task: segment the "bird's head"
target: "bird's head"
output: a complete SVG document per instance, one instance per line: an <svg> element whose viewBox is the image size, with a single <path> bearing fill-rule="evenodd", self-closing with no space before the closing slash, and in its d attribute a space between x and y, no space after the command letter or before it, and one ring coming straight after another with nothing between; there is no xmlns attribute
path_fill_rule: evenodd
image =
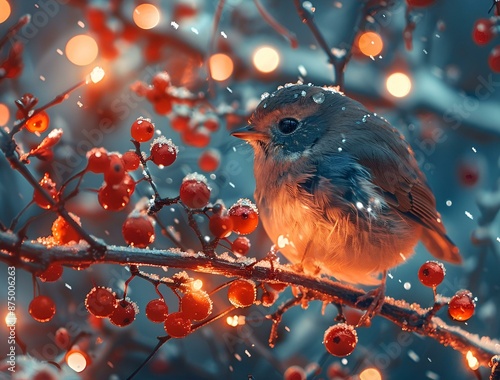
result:
<svg viewBox="0 0 500 380"><path fill-rule="evenodd" d="M272 94L264 94L260 103L249 120L249 125L234 131L231 135L248 141L254 149L256 158L272 159L277 162L293 162L302 157L313 155L316 149L322 149L329 139L323 139L324 136L334 134L340 138L340 130L335 131L336 126L342 124L343 112L347 106L351 107L360 105L342 94L335 87L320 87L308 85L297 84L281 87Z"/></svg>

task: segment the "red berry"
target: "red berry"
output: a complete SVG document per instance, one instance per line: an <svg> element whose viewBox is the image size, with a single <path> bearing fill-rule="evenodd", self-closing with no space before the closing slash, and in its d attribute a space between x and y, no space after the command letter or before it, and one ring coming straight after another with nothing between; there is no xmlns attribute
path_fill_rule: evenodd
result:
<svg viewBox="0 0 500 380"><path fill-rule="evenodd" d="M112 186L114 187L112 188L116 188L116 189L121 187L123 189L131 196L134 192L136 184L132 177L128 174L125 174L124 178L120 184Z"/></svg>
<svg viewBox="0 0 500 380"><path fill-rule="evenodd" d="M139 248L144 248L153 243L155 239L154 228L154 220L149 216L137 213L128 217L123 224L122 229L122 233L125 240L128 245Z"/></svg>
<svg viewBox="0 0 500 380"><path fill-rule="evenodd" d="M209 296L206 292L202 291L197 291L188 293L181 299L180 306L180 311L184 314L186 318L197 321L203 320L207 318L212 312L212 302Z"/></svg>
<svg viewBox="0 0 500 380"><path fill-rule="evenodd" d="M248 280L236 280L230 284L228 291L228 298L230 303L234 306L238 308L242 308L251 306L255 302L256 298L256 291L255 282Z"/></svg>
<svg viewBox="0 0 500 380"><path fill-rule="evenodd" d="M443 280L445 275L445 269L443 264L439 262L433 261L428 261L420 267L418 275L419 279L423 285L430 287L435 287L440 284Z"/></svg>
<svg viewBox="0 0 500 380"><path fill-rule="evenodd" d="M159 99L154 101L153 106L154 109L157 114L161 115L165 115L169 114L172 110L172 100L169 96L165 95L163 97Z"/></svg>
<svg viewBox="0 0 500 380"><path fill-rule="evenodd" d="M273 290L273 291L278 292L278 293L283 291L284 290L288 287L288 284L284 283L267 283L267 286Z"/></svg>
<svg viewBox="0 0 500 380"><path fill-rule="evenodd" d="M41 133L47 130L49 125L50 119L48 115L45 111L41 111L28 119L25 124L28 131L32 133Z"/></svg>
<svg viewBox="0 0 500 380"><path fill-rule="evenodd" d="M125 300L120 300L117 304L113 312L109 317L110 322L115 325L120 327L124 327L132 323L135 319L135 317L138 311L136 304L132 302Z"/></svg>
<svg viewBox="0 0 500 380"><path fill-rule="evenodd" d="M210 142L210 131L206 128L202 126L201 127L197 126L199 127L188 128L182 131L181 136L181 140L187 145L198 148L204 148L208 146Z"/></svg>
<svg viewBox="0 0 500 380"><path fill-rule="evenodd" d="M458 173L459 179L462 185L466 187L471 187L476 185L480 178L481 172L481 166L477 160L468 159L464 159L460 164L458 168Z"/></svg>
<svg viewBox="0 0 500 380"><path fill-rule="evenodd" d="M85 305L87 309L92 315L96 317L101 318L109 317L114 311L117 304L117 300L115 294L108 288L98 287L94 287L87 295L85 299Z"/></svg>
<svg viewBox="0 0 500 380"><path fill-rule="evenodd" d="M126 171L133 171L137 169L139 167L140 163L140 157L133 151L128 151L123 154L122 157L123 164Z"/></svg>
<svg viewBox="0 0 500 380"><path fill-rule="evenodd" d="M145 312L148 319L153 322L158 323L163 323L168 315L168 307L163 299L155 299L150 301L149 301L146 307Z"/></svg>
<svg viewBox="0 0 500 380"><path fill-rule="evenodd" d="M29 313L33 319L39 322L47 322L51 320L54 316L56 312L56 307L54 301L49 297L40 295L36 297L30 302L29 307Z"/></svg>
<svg viewBox="0 0 500 380"><path fill-rule="evenodd" d="M224 210L219 214L215 214L210 217L209 224L209 230L215 237L219 238L223 238L228 236L232 233L233 223L226 210Z"/></svg>
<svg viewBox="0 0 500 380"><path fill-rule="evenodd" d="M220 164L221 156L218 150L214 149L208 149L201 154L198 163L200 169L206 172L211 172L216 171Z"/></svg>
<svg viewBox="0 0 500 380"><path fill-rule="evenodd" d="M217 118L213 117L209 117L203 122L203 126L212 132L216 132L219 128L219 122Z"/></svg>
<svg viewBox="0 0 500 380"><path fill-rule="evenodd" d="M168 166L172 164L176 159L178 151L177 146L173 143L171 139L167 139L163 136L162 136L155 139L152 143L150 153L150 157L153 162L158 165Z"/></svg>
<svg viewBox="0 0 500 380"><path fill-rule="evenodd" d="M408 5L416 7L425 7L430 5L434 3L436 1L434 0L407 0Z"/></svg>
<svg viewBox="0 0 500 380"><path fill-rule="evenodd" d="M243 236L239 236L241 237L236 238L231 245L232 252L243 256L247 254L251 246L250 240Z"/></svg>
<svg viewBox="0 0 500 380"><path fill-rule="evenodd" d="M493 72L500 73L500 45L497 45L497 46L493 48L489 55L488 62L490 67Z"/></svg>
<svg viewBox="0 0 500 380"><path fill-rule="evenodd" d="M49 265L47 269L38 275L39 278L44 282L52 282L56 281L61 277L63 272L63 268L61 264L57 263L53 263Z"/></svg>
<svg viewBox="0 0 500 380"><path fill-rule="evenodd" d="M475 303L471 292L467 290L461 290L456 293L451 299L448 306L448 312L451 318L458 321L466 321L471 318L474 313L475 309Z"/></svg>
<svg viewBox="0 0 500 380"><path fill-rule="evenodd" d="M328 328L325 332L323 342L327 350L330 354L335 356L342 357L350 355L356 346L357 342L357 334L353 327L344 323L339 323Z"/></svg>
<svg viewBox="0 0 500 380"><path fill-rule="evenodd" d="M111 154L109 158L109 163L108 167L104 173L104 179L107 185L112 185L119 184L124 178L126 173L123 161L122 161L121 157L116 154Z"/></svg>
<svg viewBox="0 0 500 380"><path fill-rule="evenodd" d="M285 380L305 380L308 378L307 377L306 373L302 367L296 366L295 365L287 368L284 373L283 378Z"/></svg>
<svg viewBox="0 0 500 380"><path fill-rule="evenodd" d="M64 245L73 242L79 242L81 238L79 233L69 225L65 219L61 216L57 216L59 217L53 222L52 227L52 234L55 242L60 245ZM79 218L71 213L70 212L70 217L77 222L77 224L81 225Z"/></svg>
<svg viewBox="0 0 500 380"><path fill-rule="evenodd" d="M195 16L197 14L197 10L195 5L194 4L184 3L179 3L175 5L173 14L172 19L175 20L179 20L183 18Z"/></svg>
<svg viewBox="0 0 500 380"><path fill-rule="evenodd" d="M87 170L96 173L104 173L109 167L109 159L107 150L103 148L92 148L87 154L87 161L88 159Z"/></svg>
<svg viewBox="0 0 500 380"><path fill-rule="evenodd" d="M123 209L129 203L131 194L129 191L130 188L123 183L118 185L108 185L106 184L101 187L98 192L98 200L103 209L111 211L118 211Z"/></svg>
<svg viewBox="0 0 500 380"><path fill-rule="evenodd" d="M494 22L490 19L480 19L476 21L473 30L473 35L472 37L475 43L479 45L483 45L489 43L493 37L495 33L494 28Z"/></svg>
<svg viewBox="0 0 500 380"><path fill-rule="evenodd" d="M267 291L263 293L261 298L261 302L264 307L268 307L272 306L277 299L278 298L278 294L275 292L267 292Z"/></svg>
<svg viewBox="0 0 500 380"><path fill-rule="evenodd" d="M153 137L155 129L155 125L151 121L150 119L139 117L132 125L131 130L131 134L132 138L139 142L144 142L148 141Z"/></svg>
<svg viewBox="0 0 500 380"><path fill-rule="evenodd" d="M183 180L182 184L180 188L180 199L187 207L192 208L201 208L207 205L209 201L210 197L210 189L207 184L206 179L204 176L197 173L193 173L186 176Z"/></svg>
<svg viewBox="0 0 500 380"><path fill-rule="evenodd" d="M56 332L54 337L56 345L60 348L63 349L68 349L71 342L70 340L71 338L69 333L67 329L63 327L60 327Z"/></svg>
<svg viewBox="0 0 500 380"><path fill-rule="evenodd" d="M51 198L56 202L58 201L58 192L55 184L50 177L48 173L45 173L44 177L40 181L39 183L46 193L48 193ZM51 207L50 203L45 198L40 191L35 190L33 196L33 201L40 207L44 209L50 209Z"/></svg>
<svg viewBox="0 0 500 380"><path fill-rule="evenodd" d="M98 30L104 27L106 23L106 13L101 9L95 8L91 7L93 8L88 8L86 11L86 17L88 21L89 27L92 30Z"/></svg>
<svg viewBox="0 0 500 380"><path fill-rule="evenodd" d="M152 86L158 91L164 93L170 85L170 77L168 73L164 71L160 72L157 72L152 79Z"/></svg>
<svg viewBox="0 0 500 380"><path fill-rule="evenodd" d="M177 115L171 119L170 124L172 129L176 131L181 132L189 128L189 125L191 118L187 116Z"/></svg>
<svg viewBox="0 0 500 380"><path fill-rule="evenodd" d="M233 231L239 234L245 235L252 232L256 229L259 220L257 207L248 199L241 199L229 209L229 214L233 222Z"/></svg>
<svg viewBox="0 0 500 380"><path fill-rule="evenodd" d="M191 321L181 312L176 312L168 315L165 320L164 324L164 328L168 335L174 338L181 338L186 336L190 333L191 329Z"/></svg>

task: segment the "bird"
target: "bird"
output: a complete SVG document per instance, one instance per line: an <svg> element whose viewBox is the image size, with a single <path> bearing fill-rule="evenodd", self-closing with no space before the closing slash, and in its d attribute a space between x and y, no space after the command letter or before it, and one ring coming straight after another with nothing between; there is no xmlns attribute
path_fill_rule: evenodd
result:
<svg viewBox="0 0 500 380"><path fill-rule="evenodd" d="M265 93L249 120L247 125L232 132L233 136L247 141L254 150L255 200L264 229L282 254L306 273L313 275L325 275L350 284L375 285L384 281L387 271L403 263L412 256L419 240L435 258L457 264L461 262L459 250L447 235L440 215L436 209L436 200L415 158L414 152L401 133L382 117L369 111L359 102L347 96L336 87L299 83L282 85L272 93Z"/></svg>

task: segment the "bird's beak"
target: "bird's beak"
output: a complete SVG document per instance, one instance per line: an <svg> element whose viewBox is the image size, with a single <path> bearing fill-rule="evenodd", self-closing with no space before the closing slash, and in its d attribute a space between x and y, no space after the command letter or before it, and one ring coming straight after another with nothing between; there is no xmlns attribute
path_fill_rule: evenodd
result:
<svg viewBox="0 0 500 380"><path fill-rule="evenodd" d="M269 137L267 133L258 130L251 124L244 127L240 128L237 129L232 132L231 135L238 138L249 141L254 140L267 140Z"/></svg>

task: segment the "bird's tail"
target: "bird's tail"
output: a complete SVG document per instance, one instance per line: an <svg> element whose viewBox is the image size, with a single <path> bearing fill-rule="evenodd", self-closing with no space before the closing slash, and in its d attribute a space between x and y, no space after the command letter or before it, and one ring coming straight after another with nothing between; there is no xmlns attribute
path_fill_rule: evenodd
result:
<svg viewBox="0 0 500 380"><path fill-rule="evenodd" d="M426 228L424 228L422 232L421 239L424 245L432 255L439 259L447 261L454 264L459 264L463 261L459 253L459 249L455 245L447 236L439 233L439 232Z"/></svg>

